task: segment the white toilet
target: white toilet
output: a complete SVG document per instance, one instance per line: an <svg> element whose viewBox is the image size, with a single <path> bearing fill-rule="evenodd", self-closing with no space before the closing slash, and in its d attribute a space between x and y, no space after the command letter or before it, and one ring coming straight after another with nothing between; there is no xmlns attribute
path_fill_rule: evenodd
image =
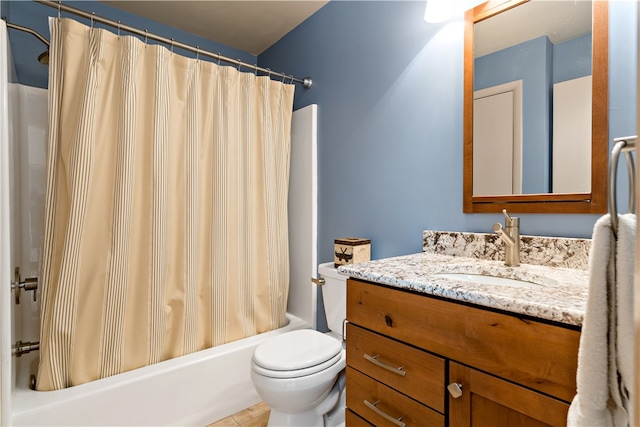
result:
<svg viewBox="0 0 640 427"><path fill-rule="evenodd" d="M344 425L344 399L346 355L342 341L343 322L346 317L346 277L338 274L332 262L319 265L318 272L325 282L322 288L322 292L328 326L331 332L323 333L308 329L289 332L265 341L255 349L252 360L251 379L258 393L271 410L268 426L285 426L336 427Z"/></svg>

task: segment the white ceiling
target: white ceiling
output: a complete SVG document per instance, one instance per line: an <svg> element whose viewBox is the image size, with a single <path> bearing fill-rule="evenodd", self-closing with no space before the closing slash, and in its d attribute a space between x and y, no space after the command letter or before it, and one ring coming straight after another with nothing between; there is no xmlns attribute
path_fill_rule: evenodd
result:
<svg viewBox="0 0 640 427"><path fill-rule="evenodd" d="M544 34L548 36L553 44L574 38L589 33L592 26L592 19L591 15L592 5L591 0L568 0L556 1L542 0L534 0L480 22L474 25L474 56L478 57L536 38Z"/></svg>
<svg viewBox="0 0 640 427"><path fill-rule="evenodd" d="M268 48L326 4L328 0L199 0L101 0L101 2L114 7L223 44L252 54L258 55Z"/></svg>
<svg viewBox="0 0 640 427"><path fill-rule="evenodd" d="M326 4L330 0L100 0L101 2L120 9L252 54L258 55L268 48ZM570 39L591 32L591 0L532 0L522 5L478 23L474 27L475 34L474 47L476 57L484 55L546 34L553 43Z"/></svg>

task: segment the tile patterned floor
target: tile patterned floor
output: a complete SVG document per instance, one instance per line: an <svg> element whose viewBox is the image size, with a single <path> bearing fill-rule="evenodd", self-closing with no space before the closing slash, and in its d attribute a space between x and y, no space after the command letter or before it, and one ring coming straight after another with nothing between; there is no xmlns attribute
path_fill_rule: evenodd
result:
<svg viewBox="0 0 640 427"><path fill-rule="evenodd" d="M263 402L260 403L233 415L206 426L209 427L266 427L268 421L270 410L268 406Z"/></svg>

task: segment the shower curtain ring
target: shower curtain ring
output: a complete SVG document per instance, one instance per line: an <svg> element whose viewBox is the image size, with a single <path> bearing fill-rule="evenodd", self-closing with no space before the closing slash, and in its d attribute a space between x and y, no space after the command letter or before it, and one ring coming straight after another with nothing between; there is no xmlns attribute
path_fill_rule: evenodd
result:
<svg viewBox="0 0 640 427"><path fill-rule="evenodd" d="M220 66L221 62L221 55L219 51L217 54L217 65Z"/></svg>
<svg viewBox="0 0 640 427"><path fill-rule="evenodd" d="M120 33L121 29L120 24L121 26L121 21L117 21L118 25L117 26L117 36L120 37Z"/></svg>
<svg viewBox="0 0 640 427"><path fill-rule="evenodd" d="M295 76L291 75L289 76L291 80L290 79L290 84L294 84L294 77Z"/></svg>
<svg viewBox="0 0 640 427"><path fill-rule="evenodd" d="M62 18L61 17L61 0L59 0L58 3L58 19Z"/></svg>
<svg viewBox="0 0 640 427"><path fill-rule="evenodd" d="M174 38L171 38L171 53L175 52L174 51Z"/></svg>
<svg viewBox="0 0 640 427"><path fill-rule="evenodd" d="M199 46L196 46L196 60L199 60Z"/></svg>
<svg viewBox="0 0 640 427"><path fill-rule="evenodd" d="M266 68L267 72L267 75L270 79L271 72L270 68Z"/></svg>
<svg viewBox="0 0 640 427"><path fill-rule="evenodd" d="M285 81L286 77L287 77L285 73L280 74L282 75L282 78L281 83L285 83Z"/></svg>
<svg viewBox="0 0 640 427"><path fill-rule="evenodd" d="M239 59L236 61L238 62L237 66L237 70L240 71L242 65L242 61Z"/></svg>
<svg viewBox="0 0 640 427"><path fill-rule="evenodd" d="M92 12L91 15L91 27L93 30L94 26L94 20L95 12Z"/></svg>
<svg viewBox="0 0 640 427"><path fill-rule="evenodd" d="M145 34L145 44L148 44L148 30L146 29L144 30Z"/></svg>

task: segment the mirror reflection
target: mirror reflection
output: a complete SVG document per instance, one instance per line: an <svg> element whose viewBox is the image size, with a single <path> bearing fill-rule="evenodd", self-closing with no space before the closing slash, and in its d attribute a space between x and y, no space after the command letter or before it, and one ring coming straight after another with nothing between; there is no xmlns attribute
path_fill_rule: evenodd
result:
<svg viewBox="0 0 640 427"><path fill-rule="evenodd" d="M473 196L554 193L591 193L592 137L592 1L556 1L532 0L474 24L473 123Z"/></svg>

